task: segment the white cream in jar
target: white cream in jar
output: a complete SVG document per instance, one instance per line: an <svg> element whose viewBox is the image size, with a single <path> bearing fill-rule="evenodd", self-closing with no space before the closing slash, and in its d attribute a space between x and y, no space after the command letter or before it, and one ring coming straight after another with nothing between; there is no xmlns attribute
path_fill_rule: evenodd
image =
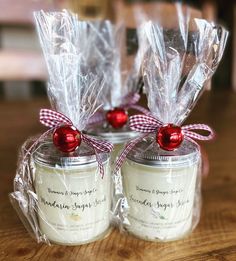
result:
<svg viewBox="0 0 236 261"><path fill-rule="evenodd" d="M99 239L105 236L108 232L110 225L111 191L111 178L108 154L100 154L105 172L103 180L98 170L98 165L93 151L85 145L81 145L77 151L70 154L71 155L61 153L54 147L52 143L45 143L40 146L34 154L35 170L35 175L34 179L35 190L38 200L38 213L39 227L42 233L53 243L68 245L77 245L91 242Z"/></svg>
<svg viewBox="0 0 236 261"><path fill-rule="evenodd" d="M180 148L173 152L167 152L159 149L156 143L148 143L148 141L143 141L137 145L128 155L127 160L123 165L122 170L124 193L128 205L127 212L127 220L125 226L128 231L134 235L145 240L156 241L166 241L179 239L192 231L198 220L200 209L199 201L200 181L199 177L200 155L199 148L195 144L185 141Z"/></svg>
<svg viewBox="0 0 236 261"><path fill-rule="evenodd" d="M122 151L125 145L128 141L137 137L141 134L140 133L132 131L131 131L127 125L120 129L115 129L109 126L106 125L102 126L98 126L95 128L91 128L86 131L91 135L95 136L97 138L101 138L110 142L114 145L114 149L111 153L111 168L113 172L115 165L117 158ZM116 223L116 217L119 219L120 217L119 209L123 201L123 189L122 182L121 171L119 171L111 178L113 179L112 194L113 195L112 204L113 219ZM118 223L120 221L118 220L117 220Z"/></svg>

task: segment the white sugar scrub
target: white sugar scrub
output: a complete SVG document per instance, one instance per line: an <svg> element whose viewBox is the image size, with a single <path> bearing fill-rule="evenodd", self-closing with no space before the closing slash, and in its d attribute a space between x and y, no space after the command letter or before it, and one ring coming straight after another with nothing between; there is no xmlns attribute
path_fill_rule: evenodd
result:
<svg viewBox="0 0 236 261"><path fill-rule="evenodd" d="M42 233L53 243L68 245L77 245L92 242L103 237L108 233L110 225L111 189L111 180L108 155L102 155L102 160L105 171L103 179L100 177L95 155L92 151L85 147L81 147L79 151L75 152L70 156L60 153L56 150L52 143L47 143L40 146L38 150L34 153L35 169L35 182L35 192L38 198L38 211L39 227Z"/></svg>
<svg viewBox="0 0 236 261"><path fill-rule="evenodd" d="M143 239L153 241L167 241L179 239L191 232L197 223L200 215L199 208L196 204L200 197L200 152L197 146L189 142L183 144L177 151L170 153L151 146L151 148L143 151L146 145L145 143L138 144L129 154L122 168L124 192L129 208L127 216L129 223L124 226L131 234Z"/></svg>
<svg viewBox="0 0 236 261"><path fill-rule="evenodd" d="M115 213L116 221L118 218L121 231L127 231L137 237L145 240L156 241L167 241L176 240L188 235L198 225L201 209L201 155L199 141L210 141L215 137L213 129L204 123L192 123L185 126L184 122L191 112L204 90L204 85L212 76L216 70L222 58L228 35L227 29L202 19L191 18L188 10L179 3L175 3L176 10L173 14L173 19L177 21L172 30L165 27L158 15L155 20L147 20L145 16L138 17L142 24L137 28L139 43L139 52L142 59L142 75L150 113L145 115L141 114L129 117L129 128L141 134L136 138L130 140L118 157L114 171L114 175L121 172L123 189L123 198L121 194L117 202L118 209Z"/></svg>
<svg viewBox="0 0 236 261"><path fill-rule="evenodd" d="M35 20L40 42L44 55L49 75L49 80L47 86L47 92L52 108L41 108L39 112L39 122L46 127L45 132L34 137L28 138L21 148L14 183L14 191L10 196L11 202L31 236L39 243L69 245L81 245L99 240L106 236L110 230L111 220L112 188L110 158L113 147L112 143L85 133L90 118L101 106L100 99L104 86L103 76L96 73L91 66L89 56L90 49L94 48L93 34L90 33L91 25L89 21L80 21L77 15L65 10L61 12L48 12L40 11L34 13Z"/></svg>

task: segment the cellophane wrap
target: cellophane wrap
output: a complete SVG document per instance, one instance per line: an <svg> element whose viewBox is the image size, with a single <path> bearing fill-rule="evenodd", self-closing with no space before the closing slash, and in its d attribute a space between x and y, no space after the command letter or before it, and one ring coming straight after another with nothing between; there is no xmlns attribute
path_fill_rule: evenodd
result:
<svg viewBox="0 0 236 261"><path fill-rule="evenodd" d="M147 136L130 151L121 169L121 173L116 173L116 195L117 203L114 212L114 217L122 230L126 230L140 238L153 241L166 241L178 239L188 234L195 228L199 221L201 205L201 192L202 164L208 164L201 156L200 147L186 139L179 148L171 152L161 149L157 143L156 133ZM228 32L222 27L202 19L190 18L190 13L179 4L176 4L176 12L172 17L175 22L172 27L165 27L161 21L147 20L142 23L138 29L139 43L139 51L143 57L142 66L142 74L151 115L164 124L181 126L193 108L204 89L206 82L210 80L218 66L223 54L228 36ZM192 160L191 155L195 152L199 155L198 160ZM179 162L174 162L177 157Z"/></svg>
<svg viewBox="0 0 236 261"><path fill-rule="evenodd" d="M14 181L14 191L10 195L11 202L28 231L37 241L49 244L54 243L68 245L78 245L94 241L106 235L110 226L111 188L111 180L109 158L109 153L100 153L99 157L104 169L104 178L101 177L96 155L93 148L83 141L76 151L69 153L60 152L54 145L52 141L52 129L48 129L45 133L29 139L25 142L20 150L16 175ZM89 119L101 105L99 98L104 86L104 78L102 74L96 74L90 67L88 56L89 48L95 47L91 39L90 26L87 22L82 22L78 20L77 16L66 11L49 13L41 11L35 13L36 24L40 41L44 54L49 74L48 95L53 108L70 119L75 127L81 132L86 126ZM49 116L48 120L52 120Z"/></svg>
<svg viewBox="0 0 236 261"><path fill-rule="evenodd" d="M91 67L91 59L90 55L91 49L96 49L96 45L93 40L93 34L90 29L91 27L90 22L80 21L76 15L66 11L62 12L52 12L46 13L42 11L35 13L35 18L37 30L48 70L49 75L48 94L52 107L57 111L62 113L72 120L75 126L80 130L84 130L90 118L102 104L101 100L104 90L104 77L103 73L98 74Z"/></svg>
<svg viewBox="0 0 236 261"><path fill-rule="evenodd" d="M139 83L140 64L141 60L139 55L135 56L128 55L126 45L127 40L126 35L126 29L124 23L114 24L110 21L106 20L107 21L97 21L89 22L89 31L92 38L92 44L87 54L90 66L96 75L103 75L104 81L103 95L101 97L101 103L103 104L101 110L108 110L120 106L124 100L125 97L130 94L137 93L139 88L138 81Z"/></svg>
<svg viewBox="0 0 236 261"><path fill-rule="evenodd" d="M142 67L145 89L147 90L148 106L153 116L165 123L172 123L177 125L181 125L193 108L204 89L204 84L212 77L218 66L223 54L228 36L228 32L222 27L202 19L192 19L177 5L176 9L177 23L172 29L166 29L162 27L160 23L151 21L144 22L139 29L139 39L140 49L143 54L143 62Z"/></svg>

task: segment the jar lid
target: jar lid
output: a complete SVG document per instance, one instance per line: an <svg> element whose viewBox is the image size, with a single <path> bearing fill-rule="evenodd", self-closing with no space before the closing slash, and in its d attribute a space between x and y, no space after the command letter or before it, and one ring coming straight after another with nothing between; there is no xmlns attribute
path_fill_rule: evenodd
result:
<svg viewBox="0 0 236 261"><path fill-rule="evenodd" d="M70 168L77 167L89 164L92 164L96 162L96 156L94 150L83 143L80 145L76 151L68 153L64 153L60 151L56 148L52 142L46 141L45 142L39 145L39 146L33 154L33 157L35 161L36 162L43 165L53 167ZM109 158L109 154L107 153L101 153L100 155L102 162L104 162Z"/></svg>
<svg viewBox="0 0 236 261"><path fill-rule="evenodd" d="M168 168L168 167L180 167L188 165L192 165L199 161L200 153L198 145L195 144L187 140L184 141L179 148L173 151L166 151L161 149L158 145L154 139L148 138L140 142L131 150L127 156L128 159L137 163L150 166L155 166Z"/></svg>
<svg viewBox="0 0 236 261"><path fill-rule="evenodd" d="M115 129L109 126L106 127L102 126L96 126L95 128L91 128L87 130L87 133L94 136L99 136L104 139L114 144L118 144L125 143L131 139L135 138L141 135L140 134L140 133L130 130L130 129L126 124L123 128L119 129Z"/></svg>

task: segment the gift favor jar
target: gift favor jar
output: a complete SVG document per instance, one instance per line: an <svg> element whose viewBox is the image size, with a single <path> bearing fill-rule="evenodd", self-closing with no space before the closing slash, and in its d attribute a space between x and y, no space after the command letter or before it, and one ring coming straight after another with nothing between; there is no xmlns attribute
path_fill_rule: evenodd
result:
<svg viewBox="0 0 236 261"><path fill-rule="evenodd" d="M111 153L111 170L113 171L114 169L116 160L119 154L122 150L124 146L130 139L135 138L139 135L140 135L140 133L132 131L125 125L123 128L119 129L110 128L109 126L105 127L100 126L95 129L90 129L89 128L88 133L96 137L100 137L105 140L111 142L114 146L113 150ZM117 174L112 176L113 183L112 190L112 204L113 220L115 220L114 216L117 211L117 208L119 208L120 200L122 200L123 196L123 190L121 172L120 170L116 173Z"/></svg>
<svg viewBox="0 0 236 261"><path fill-rule="evenodd" d="M156 143L148 140L138 143L128 154L127 159L122 168L124 192L128 205L128 212L127 217L128 221L125 225L126 229L132 234L145 240L156 241L166 241L179 239L191 232L198 222L200 213L200 180L199 176L200 164L200 152L198 146L188 141L184 141L180 148L171 152L160 149Z"/></svg>
<svg viewBox="0 0 236 261"><path fill-rule="evenodd" d="M111 154L111 164L114 168L114 164L117 158L117 157L122 150L124 146L128 141L137 137L141 134L140 133L133 131L130 130L126 124L125 126L119 129L112 128L109 126L105 127L101 126L97 126L96 128L89 128L87 132L91 135L95 136L96 137L101 137L101 138L110 142L114 145L114 148Z"/></svg>
<svg viewBox="0 0 236 261"><path fill-rule="evenodd" d="M98 168L98 164L94 152L84 144L80 146L78 150L69 154L62 153L57 150L52 143L44 143L35 151L33 157L35 165L34 179L35 191L38 199L37 210L40 230L51 242L66 245L77 245L91 242L99 239L105 236L108 232L110 224L111 190L111 182L109 160L108 154L104 153L100 155L104 168L105 173L103 179L100 175Z"/></svg>

